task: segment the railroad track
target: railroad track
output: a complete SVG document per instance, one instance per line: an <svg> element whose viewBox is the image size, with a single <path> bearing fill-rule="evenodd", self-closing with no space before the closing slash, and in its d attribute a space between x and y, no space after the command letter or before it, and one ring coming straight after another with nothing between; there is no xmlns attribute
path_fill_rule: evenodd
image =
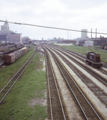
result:
<svg viewBox="0 0 107 120"><path fill-rule="evenodd" d="M57 47L59 48L55 47L58 49L62 51L63 49L63 51L68 53L73 56L84 62L86 62L86 57L84 56L69 50L64 49ZM107 69L102 67L103 68L95 68L98 70L107 75ZM105 71L105 69L106 69L106 70Z"/></svg>
<svg viewBox="0 0 107 120"><path fill-rule="evenodd" d="M57 47L57 48L61 49L67 52L73 53L79 56L79 57L86 59L86 57L83 55L70 50L68 50L64 48L61 48L61 47L57 46L54 45L54 47ZM107 63L105 63L102 61L103 64L103 67L107 69ZM53 46L53 45L52 45Z"/></svg>
<svg viewBox="0 0 107 120"><path fill-rule="evenodd" d="M97 113L96 111L92 106L88 100L85 96L84 94L78 86L75 81L71 76L68 71L67 71L63 65L58 59L52 52L53 51L50 51L51 53L54 57L54 59L59 69L65 80L69 90L70 90L70 91L74 96L74 97L78 104L83 114L85 119L90 120L88 119L92 120L90 119L94 120L92 119L97 120L101 120L101 118Z"/></svg>
<svg viewBox="0 0 107 120"><path fill-rule="evenodd" d="M59 47L53 46L52 44L52 47L60 51L62 51L68 53L70 55L75 56L73 57L77 58L83 62L85 62L86 58L85 56L80 54L66 49ZM99 70L98 68L96 69L107 75L107 69L103 67L102 66Z"/></svg>
<svg viewBox="0 0 107 120"><path fill-rule="evenodd" d="M95 70L91 70L89 67L91 66L86 67L86 64L85 66L79 62L78 61L78 60L72 57L67 53L64 52L60 49L54 48L53 51L55 49L59 51L69 58L70 59L80 66L82 66L80 67L87 71L96 78L100 81L107 86L107 71L105 71L101 69L100 73L101 71L105 74L105 78L102 77L101 74L99 74L95 72L93 71ZM79 57L78 59L80 59ZM49 47L49 46L48 45L48 47ZM72 56L72 53L71 54Z"/></svg>
<svg viewBox="0 0 107 120"><path fill-rule="evenodd" d="M86 76L86 75L81 72L81 70L77 69L77 66L76 68L72 62L72 64L68 61L62 56L60 56L62 55L58 53L58 52L56 52L65 62L78 76L80 78L81 78L82 81L87 85L90 90L94 92L94 93L105 106L107 107L107 93L105 93L103 89L97 85L90 79L93 79ZM95 75L95 74L94 72L94 76L97 78ZM70 57L68 56L67 56L68 58ZM96 75L98 76L97 73Z"/></svg>
<svg viewBox="0 0 107 120"><path fill-rule="evenodd" d="M33 54L24 64L17 72L9 81L2 89L0 92L0 103L1 105L3 101L10 91L17 81L21 76L25 70L32 60L36 52L33 53Z"/></svg>
<svg viewBox="0 0 107 120"><path fill-rule="evenodd" d="M106 93L98 86L89 78L85 75L78 69L76 68L78 67L76 67L68 61L62 56L58 53L57 53L64 61L73 71L77 74L80 79L81 77L81 79L87 86L93 93L94 91L94 93L107 108L107 93Z"/></svg>
<svg viewBox="0 0 107 120"><path fill-rule="evenodd" d="M67 120L67 116L65 114L64 107L63 109L63 104L62 102L60 93L58 87L55 75L53 69L49 56L49 54L50 53L46 52L46 56L47 60L46 58L47 68L47 77L48 83L47 81L48 87L47 86L48 90L48 104L49 102L48 106L48 110L49 118L51 120Z"/></svg>

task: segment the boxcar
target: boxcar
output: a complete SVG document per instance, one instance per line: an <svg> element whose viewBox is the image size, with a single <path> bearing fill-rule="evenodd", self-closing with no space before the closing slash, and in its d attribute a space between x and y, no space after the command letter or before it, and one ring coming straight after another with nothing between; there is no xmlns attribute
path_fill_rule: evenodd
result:
<svg viewBox="0 0 107 120"><path fill-rule="evenodd" d="M4 58L5 62L5 64L9 64L13 63L16 59L15 57L15 53L14 52L12 53L5 54Z"/></svg>

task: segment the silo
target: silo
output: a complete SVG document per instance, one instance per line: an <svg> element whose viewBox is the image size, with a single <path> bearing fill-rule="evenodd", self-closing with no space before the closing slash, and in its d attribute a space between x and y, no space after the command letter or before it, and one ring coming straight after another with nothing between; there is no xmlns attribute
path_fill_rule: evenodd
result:
<svg viewBox="0 0 107 120"><path fill-rule="evenodd" d="M81 32L81 38L83 39L87 38L87 29L82 29Z"/></svg>

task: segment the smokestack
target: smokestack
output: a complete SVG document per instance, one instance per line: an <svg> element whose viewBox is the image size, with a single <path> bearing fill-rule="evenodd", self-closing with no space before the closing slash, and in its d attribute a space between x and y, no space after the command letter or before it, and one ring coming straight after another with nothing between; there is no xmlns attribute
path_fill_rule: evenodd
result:
<svg viewBox="0 0 107 120"><path fill-rule="evenodd" d="M92 28L91 30L91 39L92 37Z"/></svg>
<svg viewBox="0 0 107 120"><path fill-rule="evenodd" d="M95 36L97 39L97 27L96 30L96 36Z"/></svg>

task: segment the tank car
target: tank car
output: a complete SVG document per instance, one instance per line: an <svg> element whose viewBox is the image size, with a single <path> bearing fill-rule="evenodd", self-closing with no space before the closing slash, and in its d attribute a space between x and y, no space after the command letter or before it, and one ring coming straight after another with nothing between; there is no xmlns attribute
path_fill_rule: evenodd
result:
<svg viewBox="0 0 107 120"><path fill-rule="evenodd" d="M93 52L87 52L86 55L86 63L92 65L94 67L102 67L103 63L102 65L100 58L100 55Z"/></svg>

